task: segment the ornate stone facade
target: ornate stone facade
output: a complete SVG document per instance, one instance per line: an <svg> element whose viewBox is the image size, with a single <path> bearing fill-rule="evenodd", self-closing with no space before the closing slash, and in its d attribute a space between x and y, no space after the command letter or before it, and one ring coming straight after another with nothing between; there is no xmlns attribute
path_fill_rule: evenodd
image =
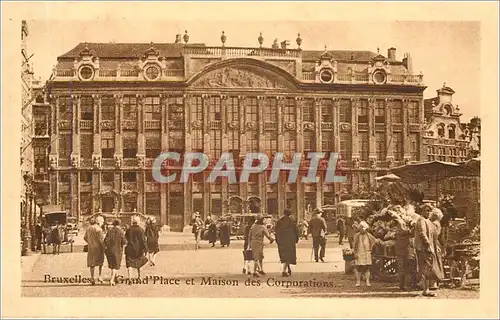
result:
<svg viewBox="0 0 500 320"><path fill-rule="evenodd" d="M421 82L398 82L394 75L406 68L402 62L394 61L380 68L391 71L392 78L378 84L353 72L349 82L342 80L346 67L356 65L356 71L384 61L382 56L364 51L352 53L356 61L343 51L323 52L289 49L210 47L191 45L147 44L135 46L130 52L130 62L119 56L121 67L112 81L106 74L114 74L110 62L118 44L80 45L58 58L55 80L49 85L50 160L50 196L52 203L59 203L66 199L78 199L66 205L78 216L102 212L138 212L157 215L162 223L177 231L187 228L193 211L219 215L224 212L261 212L275 215L289 207L301 219L307 209L334 203L341 189L354 190L362 186L374 185L376 176L387 172L389 163L400 165L405 159L420 160L421 148L420 128L423 124L422 92L425 88ZM231 185L224 179L211 183L206 183L207 173L196 174L186 183L157 184L151 178L151 169L155 156L164 151L193 151L206 153L214 165L221 152L232 152L235 159L242 159L247 152L266 152L271 156L276 152L284 152L288 157L294 152L340 152L342 160L340 166L347 174L347 185L287 183L285 172L281 175L277 184L268 184L268 174L251 175L249 183ZM335 71L334 78L326 82L306 77L320 62ZM100 64L92 78L76 80L82 61L90 67ZM72 167L65 154L77 155L81 159L79 167ZM179 175L178 164L172 161L163 169ZM157 63L162 72L158 74L147 64ZM65 184L72 185L65 195L59 187ZM408 118L410 103L417 116ZM137 49L142 46L145 54L138 56ZM102 83L112 84L103 90ZM92 75L84 71L83 77Z"/></svg>

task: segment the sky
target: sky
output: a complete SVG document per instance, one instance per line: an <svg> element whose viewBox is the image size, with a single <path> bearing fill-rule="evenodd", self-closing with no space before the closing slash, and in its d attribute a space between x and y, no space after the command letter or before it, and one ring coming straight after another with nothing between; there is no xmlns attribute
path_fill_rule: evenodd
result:
<svg viewBox="0 0 500 320"><path fill-rule="evenodd" d="M202 21L162 21L130 20L124 18L120 20L103 19L90 21L86 20L35 20L27 21L30 34L27 45L29 54L35 54L32 58L35 75L45 81L49 77L58 57L71 49L81 42L115 42L170 43L174 41L177 33L183 34L186 29L190 37L189 42L217 46L221 45L220 37L223 30L227 38L226 46L242 46L249 47L258 46L258 37L261 31L264 38L264 47L270 47L275 37L280 41L289 40L291 49L297 47L295 40L299 32L303 41L302 48L306 50L324 50L325 45L332 50L368 50L374 52L379 48L381 54L386 56L388 48L393 47L397 48L396 57L400 61L405 53L409 52L413 60L413 73L423 72L425 85L424 98L436 97L436 90L442 87L444 83L456 91L452 102L459 106L463 123L472 117L480 114L480 80L481 46L480 23L464 21L455 22L405 21L350 22L346 21L268 21Z"/></svg>

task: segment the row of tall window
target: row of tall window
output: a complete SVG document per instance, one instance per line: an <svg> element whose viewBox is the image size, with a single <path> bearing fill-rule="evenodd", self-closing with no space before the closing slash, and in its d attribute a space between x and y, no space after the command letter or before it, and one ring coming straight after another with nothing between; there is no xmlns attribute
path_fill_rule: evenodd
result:
<svg viewBox="0 0 500 320"><path fill-rule="evenodd" d="M391 112L392 123L404 123L403 102L400 100L387 101L379 99L375 101L375 123L386 123L386 109ZM143 101L145 121L161 120L161 111L160 96L145 96ZM136 96L123 96L123 116L125 120L137 120L138 102ZM102 96L101 101L101 114L102 120L114 120L116 103L113 96ZM269 97L264 100L263 113L264 121L276 122L278 116L277 109L278 103L276 98ZM282 117L285 122L297 122L296 102L295 98L286 98L282 110ZM82 96L80 102L81 120L94 120L94 114L93 97ZM72 98L63 96L59 100L59 119L71 121L73 117ZM258 121L259 117L257 97L247 97L245 108L246 121ZM236 97L229 97L227 103L227 121L238 121L240 117L240 100ZM339 121L350 123L352 119L352 103L350 99L340 99L339 104ZM221 97L210 97L209 101L210 111L208 115L210 121L222 121L221 104ZM302 106L302 121L314 122L316 117L313 99L304 99ZM201 97L192 98L191 121L203 121L203 102ZM324 99L321 103L321 122L333 122L333 101ZM369 109L368 100L361 98L358 108L357 123L369 123ZM413 123L420 123L419 102L413 101L408 104L408 122ZM182 98L170 97L168 101L168 106L174 109L183 104ZM180 115L184 116L182 111Z"/></svg>
<svg viewBox="0 0 500 320"><path fill-rule="evenodd" d="M384 161L387 154L388 146L392 143L394 156L396 161L403 160L404 150L404 135L400 132L394 132L388 140L385 132L375 132L375 151L378 160ZM154 158L161 153L161 131L157 130L145 131L145 152L147 158ZM122 136L123 158L135 158L137 154L137 131L124 130ZM101 152L102 158L113 158L115 153L115 136L114 131L104 129L101 133ZM210 156L219 157L222 151L222 130L213 128L210 132ZM262 135L264 150L267 154L272 154L278 151L278 135L276 131L267 131ZM369 132L358 132L358 145L361 161L369 161L370 145ZM352 135L347 132L341 132L339 137L340 147L340 153L343 159L347 160L351 158ZM80 156L85 159L91 158L93 151L93 139L91 134L80 134ZM170 151L182 152L184 148L184 133L180 131L170 131L168 138ZM297 150L297 136L295 131L284 131L283 136L284 145L282 150L285 154L290 155ZM60 134L59 141L59 157L68 159L72 150L72 134ZM234 158L238 158L240 150L240 133L236 130L229 130L228 135L228 151L233 153ZM304 131L303 138L304 152L310 152L317 151L316 144L316 134L311 131ZM321 152L329 152L334 151L334 137L332 131L322 131ZM256 131L247 132L247 152L259 152L259 136ZM419 133L410 133L410 149L411 159L415 161L419 160ZM203 152L203 135L201 130L192 130L192 152ZM460 156L466 151L453 149L449 155ZM439 148L439 154L444 156L446 148ZM434 154L434 147L429 147L428 154Z"/></svg>

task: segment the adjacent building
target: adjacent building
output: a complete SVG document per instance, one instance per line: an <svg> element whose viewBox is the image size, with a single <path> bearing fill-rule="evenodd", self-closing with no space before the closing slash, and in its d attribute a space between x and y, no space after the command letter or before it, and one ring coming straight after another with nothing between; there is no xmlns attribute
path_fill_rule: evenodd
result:
<svg viewBox="0 0 500 320"><path fill-rule="evenodd" d="M187 227L193 212L208 214L259 212L276 215L288 206L300 219L307 209L336 202L341 191L350 191L373 184L377 175L384 174L390 167L423 159L421 132L424 124L423 75L413 73L409 53L398 61L395 48L389 48L387 56L369 51L302 50L300 35L296 40L298 48L290 48L287 40L279 44L276 39L271 48L264 47L262 34L258 39L259 47L228 47L223 33L218 47L190 43L187 31L184 37L177 35L175 43L82 43L58 57L53 79L36 108L37 148L35 153L37 173L44 177L48 202L63 205L73 215L80 217L100 213L128 214L135 211L153 215L172 230L180 231ZM283 172L277 184L267 184L267 173L253 175L247 184L228 184L224 178L212 184L205 182L208 173L194 174L187 184L174 183L158 184L152 179L151 168L154 158L164 151L186 152L205 152L214 163L222 152L232 152L238 168L246 152L285 153L289 158L293 152L338 152L342 156L340 166L347 174L347 185L325 184L286 183L287 173ZM169 172L180 172L179 163L168 163L163 169Z"/></svg>
<svg viewBox="0 0 500 320"><path fill-rule="evenodd" d="M34 202L33 177L34 163L34 157L32 141L33 131L32 102L33 104L33 89L39 82L34 79L34 74L32 65L30 61L31 56L29 53L27 44L29 35L29 30L26 21L22 21L21 26L21 105L20 109L21 117L20 171L21 183L20 207L22 220L21 225L21 234L22 238L25 242L24 251L29 247L30 230L33 233L33 228L34 215L36 211L36 206Z"/></svg>
<svg viewBox="0 0 500 320"><path fill-rule="evenodd" d="M480 145L480 119L476 117L466 124L460 121L461 114L458 106L453 103L452 98L455 91L444 84L437 92L437 98L425 99L424 105L426 121L423 142L426 153L427 161L434 161L434 160L457 163L466 161L469 159L479 157ZM480 199L480 177L455 177L437 181L427 181L425 188L426 198L433 199L442 194L448 194L454 197L453 201L460 216L469 217L469 221L478 215Z"/></svg>

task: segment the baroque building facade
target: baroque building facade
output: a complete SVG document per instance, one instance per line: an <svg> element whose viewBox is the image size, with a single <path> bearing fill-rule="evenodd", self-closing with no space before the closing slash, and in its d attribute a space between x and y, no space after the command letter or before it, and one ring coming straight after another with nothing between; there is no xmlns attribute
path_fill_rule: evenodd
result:
<svg viewBox="0 0 500 320"><path fill-rule="evenodd" d="M30 239L33 238L36 214L39 209L35 202L33 178L34 170L33 125L34 121L33 116L34 91L40 87L40 81L35 79L33 70L33 66L30 60L32 56L29 52L28 47L29 31L27 22L23 20L21 23L21 104L20 108L21 122L20 165L21 192L20 199L20 210L22 220L21 231L21 236L24 242L23 251L26 255L30 245Z"/></svg>
<svg viewBox="0 0 500 320"><path fill-rule="evenodd" d="M276 215L288 206L301 219L306 209L336 203L339 193L374 184L377 175L385 174L390 167L420 160L423 155L421 130L424 123L423 100L423 75L412 75L411 58L407 55L400 61L396 59L396 49L390 48L387 56L367 51L302 50L300 35L297 39L298 49L289 49L285 41L279 47L277 39L271 48L264 48L262 35L258 39L260 47L225 47L226 35L221 36L222 46L216 47L188 43L189 37L186 32L183 41L178 34L175 43L155 44L82 43L59 57L53 79L47 86L43 103L38 104L40 127L46 128L42 140L48 152L44 165L47 170L45 179L48 202L62 205L74 215L81 217L101 212L123 214L135 211L156 216L174 232L187 228L193 212L198 211L204 216L209 214L261 212ZM293 152L339 152L341 159L339 166L347 175L347 184L326 184L286 183L287 173L282 173L277 184L267 184L268 173L252 174L248 183L230 184L220 177L214 184L205 182L208 172L193 175L187 183L156 184L150 172L154 158L165 151L206 153L213 164L223 152L232 152L238 169L247 152L264 152L271 156L276 152L283 152L289 161ZM180 172L179 164L169 162L163 169L170 172Z"/></svg>
<svg viewBox="0 0 500 320"><path fill-rule="evenodd" d="M442 161L456 163L464 162L472 158L480 157L480 119L475 117L467 123L462 123L458 105L453 103L454 90L444 84L442 88L438 89L436 97L424 100L424 112L426 121L423 142L426 153L427 161ZM451 195L459 216L472 218L479 215L480 193L480 177L452 177L437 182L427 181L425 188L425 193L428 198L434 198L441 194Z"/></svg>

